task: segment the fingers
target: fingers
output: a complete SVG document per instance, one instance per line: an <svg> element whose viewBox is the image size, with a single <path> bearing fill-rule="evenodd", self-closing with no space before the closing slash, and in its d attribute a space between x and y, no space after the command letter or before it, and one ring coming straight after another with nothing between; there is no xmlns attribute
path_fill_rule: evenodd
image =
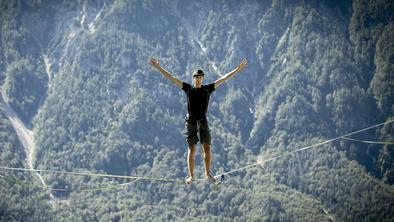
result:
<svg viewBox="0 0 394 222"><path fill-rule="evenodd" d="M242 69L243 69L247 67L247 63L248 63L246 59L245 57L244 60L243 58L239 66L241 70Z"/></svg>
<svg viewBox="0 0 394 222"><path fill-rule="evenodd" d="M241 63L246 66L247 66L247 62L246 58L244 58Z"/></svg>
<svg viewBox="0 0 394 222"><path fill-rule="evenodd" d="M159 65L159 61L154 58L150 58L149 62L152 66L157 67Z"/></svg>

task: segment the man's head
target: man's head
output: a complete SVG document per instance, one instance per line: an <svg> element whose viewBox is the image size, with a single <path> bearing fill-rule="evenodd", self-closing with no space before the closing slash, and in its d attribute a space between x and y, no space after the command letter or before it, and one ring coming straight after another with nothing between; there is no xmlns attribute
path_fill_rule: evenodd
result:
<svg viewBox="0 0 394 222"><path fill-rule="evenodd" d="M198 88L201 87L203 79L204 79L204 72L201 70L197 70L193 75L193 80L194 86Z"/></svg>

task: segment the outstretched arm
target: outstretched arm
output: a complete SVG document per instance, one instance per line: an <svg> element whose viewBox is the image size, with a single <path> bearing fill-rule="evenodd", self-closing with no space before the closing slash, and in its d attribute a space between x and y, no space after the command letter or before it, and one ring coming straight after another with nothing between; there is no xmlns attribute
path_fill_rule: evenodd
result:
<svg viewBox="0 0 394 222"><path fill-rule="evenodd" d="M232 77L240 71L247 67L247 60L245 59L243 59L239 65L233 70L228 73L214 82L214 87L216 88L226 81L227 80Z"/></svg>
<svg viewBox="0 0 394 222"><path fill-rule="evenodd" d="M167 78L173 82L174 84L180 88L182 88L183 83L166 70L160 66L159 61L153 58L152 57L149 61L149 63Z"/></svg>

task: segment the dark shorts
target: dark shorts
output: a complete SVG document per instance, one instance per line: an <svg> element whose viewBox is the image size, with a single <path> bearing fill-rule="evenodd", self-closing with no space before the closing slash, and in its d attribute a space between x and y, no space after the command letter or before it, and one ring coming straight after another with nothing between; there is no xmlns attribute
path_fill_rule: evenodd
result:
<svg viewBox="0 0 394 222"><path fill-rule="evenodd" d="M199 142L202 144L206 144L210 145L211 143L211 136L208 121L205 119L202 120L194 121L190 120L186 120L185 124L187 141L189 146L197 144Z"/></svg>

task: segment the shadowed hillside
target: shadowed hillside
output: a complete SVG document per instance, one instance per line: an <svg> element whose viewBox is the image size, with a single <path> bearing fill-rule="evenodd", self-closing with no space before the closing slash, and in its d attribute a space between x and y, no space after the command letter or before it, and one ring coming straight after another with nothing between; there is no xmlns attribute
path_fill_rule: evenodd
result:
<svg viewBox="0 0 394 222"><path fill-rule="evenodd" d="M16 113L14 117L23 122L34 133L33 167L38 169L183 179L187 174L186 156L187 146L184 136L184 120L187 110L185 94L148 64L149 57L159 58L161 65L183 81L191 83L191 75L198 68L206 73L205 84L211 83L236 67L243 57L249 60L247 68L217 89L211 96L208 117L212 131L213 173L218 174L232 170L393 119L394 113L394 32L394 3L390 1L248 1L179 1L153 0L135 1L117 0L85 1L0 0L0 79L6 102ZM40 173L48 187L69 191L57 191L44 188L37 174L0 169L0 221L35 221L51 220L60 221L217 221L389 221L393 218L394 190L394 145L361 142L340 139L318 147L278 158L267 163L228 175L220 189L200 181L190 186L179 183L148 180L137 180ZM0 111L0 166L30 168L28 157L3 102ZM394 123L353 134L352 139L368 141L394 141ZM195 162L197 177L202 178L204 173L200 149ZM91 189L110 186L105 191ZM127 182L128 186L110 187Z"/></svg>

